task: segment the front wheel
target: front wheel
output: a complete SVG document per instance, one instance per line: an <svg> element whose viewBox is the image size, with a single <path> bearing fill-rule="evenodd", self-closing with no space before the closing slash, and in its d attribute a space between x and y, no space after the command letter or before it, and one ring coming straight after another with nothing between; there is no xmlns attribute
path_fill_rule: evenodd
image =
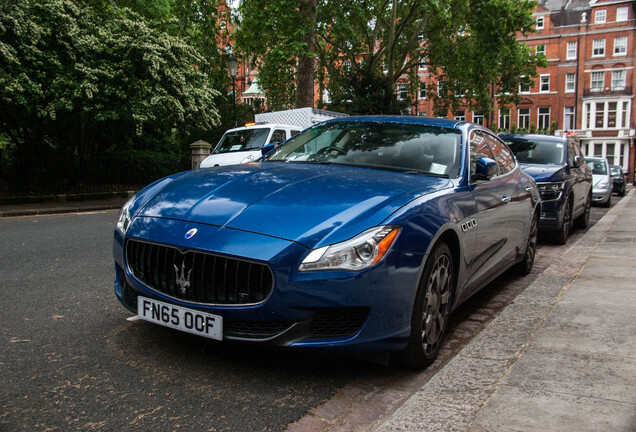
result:
<svg viewBox="0 0 636 432"><path fill-rule="evenodd" d="M612 197L611 192L607 200L604 204L603 206L607 208L610 208L611 206Z"/></svg>
<svg viewBox="0 0 636 432"><path fill-rule="evenodd" d="M422 277L419 284L411 317L411 331L407 347L401 352L396 353L397 360L406 366L414 368L424 368L433 363L438 354L443 341L451 309L451 304L455 278L455 271L450 249L445 243L440 243L432 251L426 263Z"/></svg>
<svg viewBox="0 0 636 432"><path fill-rule="evenodd" d="M555 243L560 245L564 245L567 241L570 231L572 224L572 210L570 201L569 196L566 200L564 205L563 220L561 227L557 232L555 238Z"/></svg>

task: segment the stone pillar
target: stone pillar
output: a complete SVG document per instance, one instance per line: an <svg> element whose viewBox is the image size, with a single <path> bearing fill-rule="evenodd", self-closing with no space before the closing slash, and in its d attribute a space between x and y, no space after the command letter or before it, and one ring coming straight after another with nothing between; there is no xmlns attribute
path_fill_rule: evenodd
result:
<svg viewBox="0 0 636 432"><path fill-rule="evenodd" d="M212 145L202 140L198 140L190 145L191 151L192 165L192 169L196 169L200 167L201 162L209 155Z"/></svg>

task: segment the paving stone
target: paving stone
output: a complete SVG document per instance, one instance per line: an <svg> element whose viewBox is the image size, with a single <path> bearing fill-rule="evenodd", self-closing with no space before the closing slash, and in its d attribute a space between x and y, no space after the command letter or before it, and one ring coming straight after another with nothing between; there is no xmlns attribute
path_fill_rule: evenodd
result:
<svg viewBox="0 0 636 432"><path fill-rule="evenodd" d="M601 431L626 432L633 432L636 424L636 405L596 398L592 398L562 393L549 392L504 385L495 394L485 410L475 420L474 424L480 426L489 431L496 430L530 431L537 432L549 431L570 432L597 432Z"/></svg>

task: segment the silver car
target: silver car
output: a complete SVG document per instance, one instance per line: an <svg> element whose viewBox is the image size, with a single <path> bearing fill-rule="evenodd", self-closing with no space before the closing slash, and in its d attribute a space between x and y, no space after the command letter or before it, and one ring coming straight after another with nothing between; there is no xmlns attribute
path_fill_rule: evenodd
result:
<svg viewBox="0 0 636 432"><path fill-rule="evenodd" d="M586 157L585 160L592 169L593 177L593 196L592 198L594 203L601 204L606 207L610 207L613 187L613 179L610 171L609 164L606 158L590 157Z"/></svg>

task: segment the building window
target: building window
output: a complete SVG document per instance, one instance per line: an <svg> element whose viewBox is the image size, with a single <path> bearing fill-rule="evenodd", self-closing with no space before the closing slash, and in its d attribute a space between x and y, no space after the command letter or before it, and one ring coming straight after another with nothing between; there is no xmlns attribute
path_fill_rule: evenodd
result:
<svg viewBox="0 0 636 432"><path fill-rule="evenodd" d="M473 122L475 123L483 126L484 124L484 115L483 113L479 113L473 112Z"/></svg>
<svg viewBox="0 0 636 432"><path fill-rule="evenodd" d="M550 128L550 107L541 107L539 108L538 109L538 129L541 130L546 130Z"/></svg>
<svg viewBox="0 0 636 432"><path fill-rule="evenodd" d="M617 37L615 38L614 39L614 55L617 56L626 55L627 51L627 37Z"/></svg>
<svg viewBox="0 0 636 432"><path fill-rule="evenodd" d="M567 46L566 57L567 60L572 60L577 58L577 43L578 42L575 41L571 42L567 42Z"/></svg>
<svg viewBox="0 0 636 432"><path fill-rule="evenodd" d="M602 72L592 72L591 77L591 85L590 87L591 91L602 91L604 87L604 72L600 71Z"/></svg>
<svg viewBox="0 0 636 432"><path fill-rule="evenodd" d="M611 89L614 91L619 90L623 90L625 89L626 77L626 71L624 70L615 70L613 71L612 72L612 76Z"/></svg>
<svg viewBox="0 0 636 432"><path fill-rule="evenodd" d="M544 56L546 55L546 49L545 44L538 44L540 45L536 45L536 54L538 55L540 54Z"/></svg>
<svg viewBox="0 0 636 432"><path fill-rule="evenodd" d="M601 57L605 55L605 39L597 39L593 40L593 49L592 56L595 57Z"/></svg>
<svg viewBox="0 0 636 432"><path fill-rule="evenodd" d="M518 125L519 129L524 129L522 130L528 131L530 127L530 108L519 108L518 113Z"/></svg>
<svg viewBox="0 0 636 432"><path fill-rule="evenodd" d="M574 73L568 73L566 74L565 85L566 85L565 92L574 92L575 90L575 82L576 74Z"/></svg>
<svg viewBox="0 0 636 432"><path fill-rule="evenodd" d="M502 130L509 130L510 128L510 110L507 108L503 108L499 110L499 129Z"/></svg>
<svg viewBox="0 0 636 432"><path fill-rule="evenodd" d="M605 23L606 21L606 11L605 9L602 9L595 11L595 23L598 24Z"/></svg>
<svg viewBox="0 0 636 432"><path fill-rule="evenodd" d="M574 107L572 106L570 107L565 107L564 109L564 113L563 128L566 130L571 130L575 129L575 123L574 125L575 118L575 114Z"/></svg>
<svg viewBox="0 0 636 432"><path fill-rule="evenodd" d="M614 128L619 129L624 128L628 128L630 120L629 116L631 100L615 100L612 101L588 102L583 105L583 129L595 129Z"/></svg>
<svg viewBox="0 0 636 432"><path fill-rule="evenodd" d="M550 90L550 75L548 74L546 75L541 75L540 78L540 92L549 92Z"/></svg>
<svg viewBox="0 0 636 432"><path fill-rule="evenodd" d="M604 128L605 112L605 102L598 102L596 103L595 104L595 118L594 125L595 129Z"/></svg>
<svg viewBox="0 0 636 432"><path fill-rule="evenodd" d="M350 71L351 69L351 62L352 61L347 60L343 61L343 69L346 71Z"/></svg>
<svg viewBox="0 0 636 432"><path fill-rule="evenodd" d="M532 84L532 80L525 76L521 76L520 79L520 83L519 92L522 93L530 93Z"/></svg>
<svg viewBox="0 0 636 432"><path fill-rule="evenodd" d="M397 100L403 101L407 99L407 83L398 83L397 86Z"/></svg>
<svg viewBox="0 0 636 432"><path fill-rule="evenodd" d="M454 119L458 121L465 121L465 110L457 110L454 115Z"/></svg>
<svg viewBox="0 0 636 432"><path fill-rule="evenodd" d="M437 94L439 97L443 97L443 96L446 91L446 85L445 81L441 80L437 82Z"/></svg>
<svg viewBox="0 0 636 432"><path fill-rule="evenodd" d="M427 69L427 59L426 57L422 57L421 59L420 57L420 63L418 67L420 71L426 71Z"/></svg>
<svg viewBox="0 0 636 432"><path fill-rule="evenodd" d="M607 127L610 128L614 128L618 125L616 124L617 106L617 102L608 102L607 107L608 114L607 117Z"/></svg>
<svg viewBox="0 0 636 432"><path fill-rule="evenodd" d="M616 17L616 21L618 22L627 21L628 19L628 15L629 11L628 7L619 7L617 8Z"/></svg>
<svg viewBox="0 0 636 432"><path fill-rule="evenodd" d="M418 94L418 98L421 100L426 99L426 83L422 82L421 81L419 88Z"/></svg>
<svg viewBox="0 0 636 432"><path fill-rule="evenodd" d="M543 29L544 27L544 16L539 16L537 17L536 18L536 29L539 30Z"/></svg>

